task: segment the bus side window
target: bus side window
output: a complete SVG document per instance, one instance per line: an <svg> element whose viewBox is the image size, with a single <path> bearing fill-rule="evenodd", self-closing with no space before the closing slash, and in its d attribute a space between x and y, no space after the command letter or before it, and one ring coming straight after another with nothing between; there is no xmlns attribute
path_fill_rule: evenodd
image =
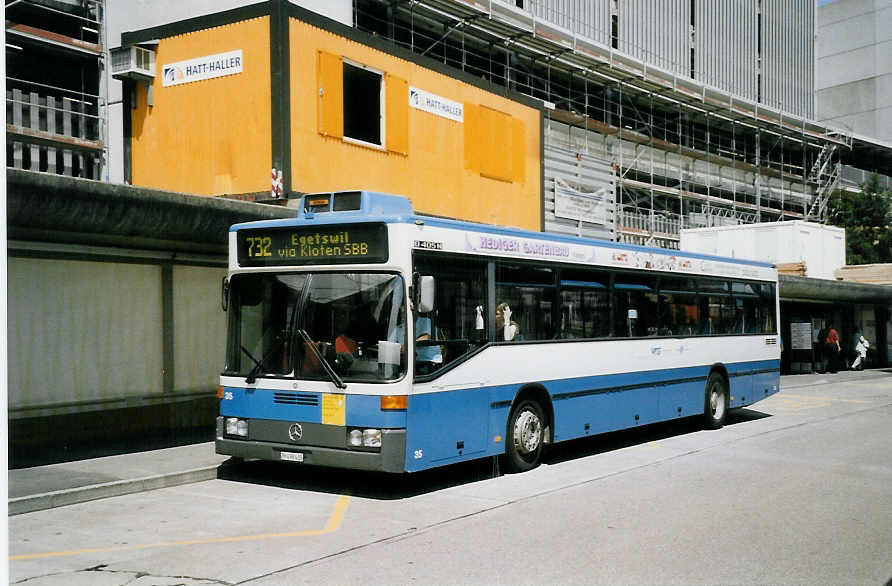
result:
<svg viewBox="0 0 892 586"><path fill-rule="evenodd" d="M533 265L500 263L497 268L496 287L496 299L499 304L505 303L511 310L511 321L517 326L513 341L550 340L555 336L555 329L552 317L555 304L556 289L554 272L551 268ZM495 331L495 340L504 341L504 332Z"/></svg>
<svg viewBox="0 0 892 586"><path fill-rule="evenodd" d="M775 306L775 284L762 283L760 287L760 292L760 301L759 305L760 313L760 327L757 327L757 331L761 330L760 333L771 334L777 333Z"/></svg>
<svg viewBox="0 0 892 586"><path fill-rule="evenodd" d="M431 340L436 342L442 356L442 363L438 364L437 370L458 359L487 341L486 322L487 280L487 263L469 259L456 260L436 254L416 253L414 270L417 274L434 276L436 309L429 314L424 314L430 321ZM478 306L482 317L481 329L477 328ZM427 350L423 355L433 353Z"/></svg>
<svg viewBox="0 0 892 586"><path fill-rule="evenodd" d="M693 279L684 277L664 277L660 277L660 327L663 335L681 337L697 335L698 325L698 310L695 285Z"/></svg>
<svg viewBox="0 0 892 586"><path fill-rule="evenodd" d="M656 282L656 278L649 275L632 275L617 273L614 289L615 310L614 314L615 322L614 327L615 337L646 337L659 335L658 318L658 300Z"/></svg>
<svg viewBox="0 0 892 586"><path fill-rule="evenodd" d="M610 296L609 292L610 276L608 272L571 268L563 268L560 274L560 297L561 309L556 338L561 339L586 338L600 338L610 336Z"/></svg>

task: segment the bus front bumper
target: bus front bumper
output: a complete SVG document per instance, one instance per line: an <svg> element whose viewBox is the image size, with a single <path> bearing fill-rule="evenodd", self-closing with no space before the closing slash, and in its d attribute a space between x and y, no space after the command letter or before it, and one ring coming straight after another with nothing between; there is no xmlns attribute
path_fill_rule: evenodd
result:
<svg viewBox="0 0 892 586"><path fill-rule="evenodd" d="M293 463L313 466L336 467L349 469L395 473L405 472L405 457L406 435L404 429L386 430L382 431L381 449L377 450L355 450L340 446L336 447L321 445L286 443L253 439L244 440L225 437L218 432L215 443L216 453L244 459L255 459ZM342 428L342 437L346 435L346 428Z"/></svg>

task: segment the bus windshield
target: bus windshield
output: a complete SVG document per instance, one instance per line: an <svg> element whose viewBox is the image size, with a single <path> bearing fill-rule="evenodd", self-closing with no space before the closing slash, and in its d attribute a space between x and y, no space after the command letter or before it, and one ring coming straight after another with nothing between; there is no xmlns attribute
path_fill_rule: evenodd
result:
<svg viewBox="0 0 892 586"><path fill-rule="evenodd" d="M342 382L385 382L401 378L406 372L406 307L404 281L399 275L379 273L320 272L316 273L261 273L233 275L231 282L226 375L243 376L251 382L258 376L334 381L339 387Z"/></svg>

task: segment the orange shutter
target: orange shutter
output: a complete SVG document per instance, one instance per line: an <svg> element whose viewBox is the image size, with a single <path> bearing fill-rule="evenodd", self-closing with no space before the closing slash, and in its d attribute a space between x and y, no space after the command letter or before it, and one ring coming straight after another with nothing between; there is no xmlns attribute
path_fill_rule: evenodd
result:
<svg viewBox="0 0 892 586"><path fill-rule="evenodd" d="M480 142L483 150L481 154L481 175L494 179L505 181L511 181L513 176L512 171L513 157L512 149L513 127L511 123L512 118L508 114L486 107L481 107L481 116L485 122L480 126L485 134Z"/></svg>
<svg viewBox="0 0 892 586"><path fill-rule="evenodd" d="M386 135L387 149L392 152L396 152L404 155L408 155L408 84L406 80L387 74L385 79L386 87Z"/></svg>
<svg viewBox="0 0 892 586"><path fill-rule="evenodd" d="M465 168L475 173L480 173L481 145L481 119L480 114L481 108L475 104L464 103L464 158Z"/></svg>
<svg viewBox="0 0 892 586"><path fill-rule="evenodd" d="M337 137L343 137L343 75L341 58L336 55L320 51L318 55L317 72L318 92L318 132L323 135Z"/></svg>
<svg viewBox="0 0 892 586"><path fill-rule="evenodd" d="M517 183L525 183L525 166L526 154L525 129L523 121L517 118L512 118L511 122L512 124L512 169L513 181Z"/></svg>

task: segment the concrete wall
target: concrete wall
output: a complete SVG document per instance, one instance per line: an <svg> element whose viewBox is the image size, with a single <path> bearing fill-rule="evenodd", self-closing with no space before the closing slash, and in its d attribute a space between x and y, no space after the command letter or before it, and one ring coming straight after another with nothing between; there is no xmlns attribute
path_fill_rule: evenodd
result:
<svg viewBox="0 0 892 586"><path fill-rule="evenodd" d="M66 258L34 258L35 248L16 242L11 245L9 264L9 406L12 419L59 412L72 413L170 400L172 396L197 393L214 394L225 347L225 315L219 305L220 281L226 275L223 258L216 259L220 267L205 267L173 264L171 277L166 277L164 268L170 259L133 256L122 262L109 259L88 260L92 255L75 246L55 246L52 250L42 249L42 254L56 256L80 252L85 260ZM172 359L165 360L165 337L172 339ZM168 366L174 367L170 388L165 392ZM173 304L164 302L165 286L173 292Z"/></svg>
<svg viewBox="0 0 892 586"><path fill-rule="evenodd" d="M819 0L817 12L817 120L835 122L850 128L856 133L886 141L892 140L892 0Z"/></svg>
<svg viewBox="0 0 892 586"><path fill-rule="evenodd" d="M113 439L129 442L155 434L169 442L185 430L204 429L210 439L216 408L216 388L224 357L226 314L220 309L221 281L226 273L226 245L229 226L238 222L294 216L294 211L280 207L146 190L125 186L11 169L7 171L8 250L8 396L10 451L13 467L63 459L79 446Z"/></svg>

